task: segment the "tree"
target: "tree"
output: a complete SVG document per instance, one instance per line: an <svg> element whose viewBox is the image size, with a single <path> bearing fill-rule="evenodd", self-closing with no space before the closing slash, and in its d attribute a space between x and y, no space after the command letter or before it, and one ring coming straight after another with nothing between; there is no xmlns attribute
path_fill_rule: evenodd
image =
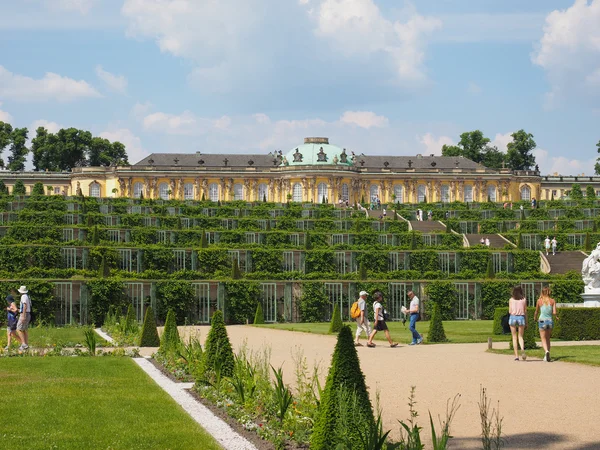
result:
<svg viewBox="0 0 600 450"><path fill-rule="evenodd" d="M262 303L259 301L257 305L257 309L256 310L254 319L253 324L263 324L265 323L264 318Z"/></svg>
<svg viewBox="0 0 600 450"><path fill-rule="evenodd" d="M334 307L334 309L332 317L330 324L329 333L339 333L343 325L340 309L338 304L336 303Z"/></svg>
<svg viewBox="0 0 600 450"><path fill-rule="evenodd" d="M10 139L10 148L11 154L8 158L8 162L7 169L14 171L19 171L24 170L25 166L26 157L30 150L26 146L28 138L28 128L15 128L11 134Z"/></svg>
<svg viewBox="0 0 600 450"><path fill-rule="evenodd" d="M583 193L580 184L573 184L570 193L570 198L574 200L582 200L583 198Z"/></svg>
<svg viewBox="0 0 600 450"><path fill-rule="evenodd" d="M18 179L15 183L13 189L13 195L15 195L24 196L26 193L26 189L22 180Z"/></svg>
<svg viewBox="0 0 600 450"><path fill-rule="evenodd" d="M87 165L92 166L128 165L128 159L125 147L122 143L116 141L112 143L107 139L99 137L93 137L90 142L90 143L87 155Z"/></svg>
<svg viewBox="0 0 600 450"><path fill-rule="evenodd" d="M352 334L349 327L344 325L339 332L324 390L322 394L313 429L310 445L311 450L328 450L336 448L335 441L336 437L333 431L337 429L339 419L338 406L340 395L346 392L352 392L356 394L356 400L353 404L352 414L348 414L346 428L350 442L354 442L360 445L360 433L374 425L374 419L372 407L367 390L364 375L361 370L359 361Z"/></svg>
<svg viewBox="0 0 600 450"><path fill-rule="evenodd" d="M8 188L5 184L3 180L0 180L0 196L8 195Z"/></svg>
<svg viewBox="0 0 600 450"><path fill-rule="evenodd" d="M156 322L153 311L150 305L146 310L144 321L141 334L139 346L142 347L160 347L160 340L157 329Z"/></svg>
<svg viewBox="0 0 600 450"><path fill-rule="evenodd" d="M508 167L512 170L530 170L535 164L535 157L532 153L536 146L533 135L522 130L519 130L511 135L514 140L507 145L508 150L506 157Z"/></svg>
<svg viewBox="0 0 600 450"><path fill-rule="evenodd" d="M0 121L0 155L9 144L11 143L13 130L12 126L10 124ZM4 167L4 162L0 157L0 167Z"/></svg>
<svg viewBox="0 0 600 450"><path fill-rule="evenodd" d="M216 310L211 320L211 328L207 336L205 346L205 370L209 371L214 371L217 365L220 365L221 376L232 376L234 368L234 355L224 322L222 311Z"/></svg>
<svg viewBox="0 0 600 450"><path fill-rule="evenodd" d="M448 156L455 157L460 156L482 164L487 167L494 168L501 168L504 161L505 155L495 147L489 145L491 141L479 130L461 133L459 144L449 146L445 144L442 148L442 156Z"/></svg>
<svg viewBox="0 0 600 450"><path fill-rule="evenodd" d="M590 185L589 184L586 188L586 198L589 200L594 200L596 199L596 195L594 187Z"/></svg>
<svg viewBox="0 0 600 450"><path fill-rule="evenodd" d="M164 354L174 350L180 342L180 338L177 327L175 313L171 308L167 314L165 325L162 336L160 342L160 352Z"/></svg>
<svg viewBox="0 0 600 450"><path fill-rule="evenodd" d="M439 305L435 302L434 302L429 326L429 330L427 334L427 342L446 342L447 340L444 329L442 319L442 315L439 309Z"/></svg>
<svg viewBox="0 0 600 450"><path fill-rule="evenodd" d="M32 190L32 196L44 196L45 194L45 192L43 184L40 182L36 182L33 187Z"/></svg>
<svg viewBox="0 0 600 450"><path fill-rule="evenodd" d="M595 161L597 161L595 165L595 174L600 175L600 158L599 158ZM600 139L596 145L597 149L598 154L599 152L600 154ZM1 148L1 143L0 145L0 150Z"/></svg>

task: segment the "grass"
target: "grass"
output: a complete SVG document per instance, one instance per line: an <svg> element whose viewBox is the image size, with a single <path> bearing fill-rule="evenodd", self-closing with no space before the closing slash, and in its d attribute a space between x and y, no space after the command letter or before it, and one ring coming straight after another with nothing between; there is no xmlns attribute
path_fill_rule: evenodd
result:
<svg viewBox="0 0 600 450"><path fill-rule="evenodd" d="M78 344L84 345L85 339L84 332L85 328L72 326L64 327L40 327L34 327L29 329L29 345L36 348L51 347L55 344L62 347L73 347ZM1 348L5 347L7 342L7 337L6 328L0 329L0 344ZM99 336L97 336L98 346L106 346L108 343ZM12 346L18 346L17 341Z"/></svg>
<svg viewBox="0 0 600 450"><path fill-rule="evenodd" d="M492 337L495 342L502 342L510 340L510 335L493 335L492 331L493 325L493 321L489 320L480 320L476 321L444 321L443 323L446 335L450 343L482 343L487 342L488 338ZM256 325L254 326L285 330L321 334L328 334L329 326L329 322L324 323L289 323ZM407 322L405 327L401 322L387 322L388 327L393 340L398 342L407 344L412 341L412 336L409 330ZM429 327L429 321L421 321L417 323L416 329L424 336L426 343L426 338ZM378 332L375 337L376 340L385 340L385 334L382 332ZM356 326L355 322L348 322L354 332ZM366 340L363 333L361 339L364 343Z"/></svg>
<svg viewBox="0 0 600 450"><path fill-rule="evenodd" d="M0 422L1 448L55 449L68 449L96 448L101 449L199 449L215 450L222 448L129 358L105 357L50 358L32 357L0 358L0 397L7 401L0 402L0 417L6 418Z"/></svg>
<svg viewBox="0 0 600 450"><path fill-rule="evenodd" d="M576 363L594 366L600 366L600 346L590 345L582 345L578 346L551 346L551 360L556 361ZM542 359L544 355L543 349L535 350L528 350L527 355ZM489 351L493 353L507 355L512 355L514 354L513 350L504 350L494 349Z"/></svg>

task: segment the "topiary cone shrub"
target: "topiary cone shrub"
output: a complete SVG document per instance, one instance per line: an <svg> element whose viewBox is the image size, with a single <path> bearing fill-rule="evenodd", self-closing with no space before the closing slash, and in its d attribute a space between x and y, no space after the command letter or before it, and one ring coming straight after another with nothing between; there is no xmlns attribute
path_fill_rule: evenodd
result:
<svg viewBox="0 0 600 450"><path fill-rule="evenodd" d="M151 306L147 308L142 329L139 346L142 347L160 347L160 340L157 329L154 314Z"/></svg>
<svg viewBox="0 0 600 450"><path fill-rule="evenodd" d="M130 304L128 307L127 312L125 319L125 332L135 332L137 328L137 321L135 313L133 307L134 306Z"/></svg>
<svg viewBox="0 0 600 450"><path fill-rule="evenodd" d="M160 347L159 351L162 353L168 353L177 347L180 342L180 338L177 327L175 314L173 310L169 310L166 318L165 325L162 336L160 342Z"/></svg>
<svg viewBox="0 0 600 450"><path fill-rule="evenodd" d="M494 279L495 277L495 273L493 268L493 264L491 259L488 259L486 273L486 278L489 279Z"/></svg>
<svg viewBox="0 0 600 450"><path fill-rule="evenodd" d="M353 414L348 414L347 420L345 424L349 440L357 445L356 449L360 449L360 434L374 425L374 417L365 382L351 332L349 326L343 326L338 335L337 343L333 354L331 364L324 389L322 393L313 429L310 445L311 450L330 450L336 448L336 431L340 425L338 401L340 397L340 390L356 393L356 402L353 406Z"/></svg>
<svg viewBox="0 0 600 450"><path fill-rule="evenodd" d="M265 324L263 310L261 302L259 301L257 305L257 307L254 319L254 324Z"/></svg>
<svg viewBox="0 0 600 450"><path fill-rule="evenodd" d="M231 275L232 279L237 280L241 279L242 275L241 276L241 271L239 267L239 264L237 259L233 259L232 266L232 271Z"/></svg>
<svg viewBox="0 0 600 450"><path fill-rule="evenodd" d="M205 344L205 353L204 370L215 370L216 361L220 364L221 376L225 377L233 375L234 363L234 356L231 344L226 330L222 311L216 310L211 321L211 328L207 336Z"/></svg>
<svg viewBox="0 0 600 450"><path fill-rule="evenodd" d="M366 267L363 262L360 262L359 267L359 279L362 280L367 280L368 276L368 272Z"/></svg>
<svg viewBox="0 0 600 450"><path fill-rule="evenodd" d="M437 303L433 303L431 318L430 319L429 330L427 334L427 342L446 342L447 340L443 326L442 317Z"/></svg>
<svg viewBox="0 0 600 450"><path fill-rule="evenodd" d="M201 237L201 248L207 248L208 246L208 242L205 230L202 230Z"/></svg>
<svg viewBox="0 0 600 450"><path fill-rule="evenodd" d="M329 333L339 333L343 325L339 306L336 302L334 309L332 317L330 324Z"/></svg>

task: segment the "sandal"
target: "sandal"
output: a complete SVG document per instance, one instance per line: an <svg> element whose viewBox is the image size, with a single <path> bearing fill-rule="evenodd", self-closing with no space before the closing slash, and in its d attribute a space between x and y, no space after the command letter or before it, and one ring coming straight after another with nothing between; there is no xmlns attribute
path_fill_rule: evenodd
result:
<svg viewBox="0 0 600 450"><path fill-rule="evenodd" d="M398 346L398 343L394 343L389 345L391 346L389 347L394 348Z"/></svg>
<svg viewBox="0 0 600 450"><path fill-rule="evenodd" d="M373 348L377 346L376 345L371 343L367 343L367 347Z"/></svg>
<svg viewBox="0 0 600 450"><path fill-rule="evenodd" d="M355 344L355 348L356 347L364 346L360 343L356 342Z"/></svg>

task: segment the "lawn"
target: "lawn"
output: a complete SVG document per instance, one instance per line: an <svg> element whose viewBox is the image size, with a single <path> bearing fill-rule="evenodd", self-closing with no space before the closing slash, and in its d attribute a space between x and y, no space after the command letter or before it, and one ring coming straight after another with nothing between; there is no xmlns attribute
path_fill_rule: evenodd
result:
<svg viewBox="0 0 600 450"><path fill-rule="evenodd" d="M510 335L493 335L492 331L493 325L493 321L488 321L480 320L478 321L444 321L443 323L446 335L450 343L480 343L487 342L488 338L492 337L495 342L510 341ZM256 326L302 332L321 334L328 334L330 323L282 323L280 324L274 324L256 325ZM409 330L407 322L405 327L401 322L387 322L393 340L398 342L407 344L412 341L412 336ZM417 323L416 329L424 336L426 343L426 338L429 325L429 321L421 321ZM374 339L379 340L385 340L385 336L383 332L378 332ZM353 321L348 323L354 333L356 326ZM364 333L360 339L365 342Z"/></svg>
<svg viewBox="0 0 600 450"><path fill-rule="evenodd" d="M34 348L51 347L55 344L62 347L73 347L78 344L84 345L85 340L83 327L69 326L67 327L34 327L29 329L29 345ZM5 348L7 341L6 327L0 330L0 348ZM99 336L97 336L98 346L106 346L107 342ZM15 349L18 345L15 341L13 345Z"/></svg>
<svg viewBox="0 0 600 450"><path fill-rule="evenodd" d="M600 366L600 346L590 345L579 345L577 346L555 346L551 347L551 359L554 361L568 362L584 364L594 366ZM544 355L543 349L535 350L527 350L527 355L542 359ZM493 353L513 355L513 350L503 350L493 349L495 350L488 350Z"/></svg>
<svg viewBox="0 0 600 450"><path fill-rule="evenodd" d="M13 357L0 359L0 397L6 400L0 403L0 417L4 418L0 424L1 448L48 449L52 448L69 449L97 448L102 449L221 449L219 445L129 358L105 357Z"/></svg>

